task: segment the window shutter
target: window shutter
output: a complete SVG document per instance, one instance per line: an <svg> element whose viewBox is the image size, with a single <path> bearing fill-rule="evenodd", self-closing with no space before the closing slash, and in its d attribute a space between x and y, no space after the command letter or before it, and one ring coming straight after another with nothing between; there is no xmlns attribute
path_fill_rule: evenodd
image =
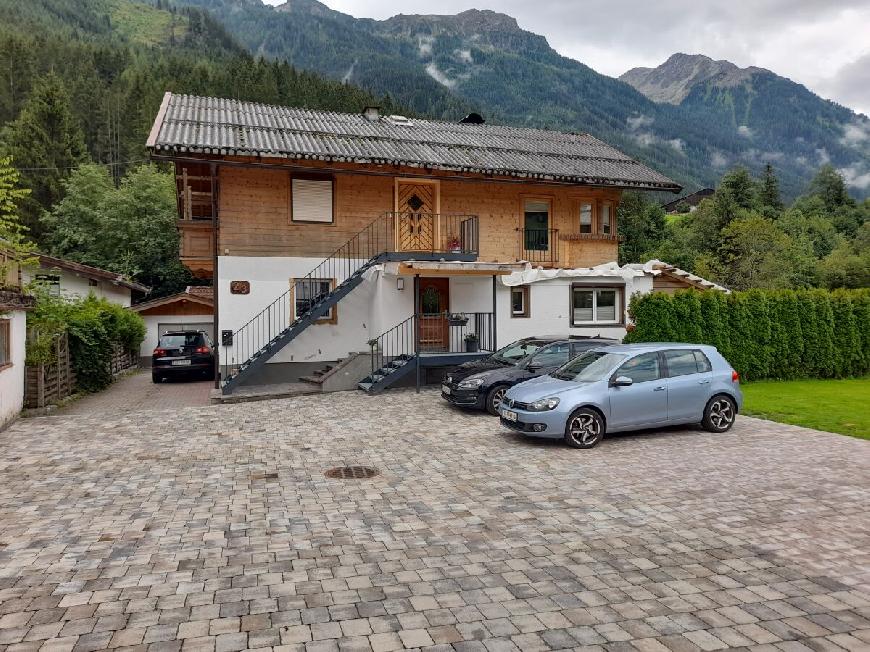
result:
<svg viewBox="0 0 870 652"><path fill-rule="evenodd" d="M292 221L333 223L333 185L332 180L316 180L293 178L292 183Z"/></svg>

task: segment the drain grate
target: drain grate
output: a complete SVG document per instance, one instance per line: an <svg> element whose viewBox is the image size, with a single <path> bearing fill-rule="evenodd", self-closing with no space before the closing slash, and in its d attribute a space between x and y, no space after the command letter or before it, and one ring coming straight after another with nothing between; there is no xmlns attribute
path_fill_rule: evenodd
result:
<svg viewBox="0 0 870 652"><path fill-rule="evenodd" d="M278 472L272 472L264 473L254 473L250 475L251 480L278 480Z"/></svg>
<svg viewBox="0 0 870 652"><path fill-rule="evenodd" d="M344 467L337 467L327 470L324 475L329 478L340 479L365 479L374 477L379 475L379 471L375 468L363 466L348 466Z"/></svg>

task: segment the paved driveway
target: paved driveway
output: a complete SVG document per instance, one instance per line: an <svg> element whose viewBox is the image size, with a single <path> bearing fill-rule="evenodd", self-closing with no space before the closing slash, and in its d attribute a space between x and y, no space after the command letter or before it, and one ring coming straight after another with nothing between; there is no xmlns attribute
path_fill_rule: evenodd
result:
<svg viewBox="0 0 870 652"><path fill-rule="evenodd" d="M168 409L208 405L210 392L214 385L214 381L190 380L179 380L154 384L151 379L150 370L145 369L120 377L104 391L83 397L62 408L59 413L65 415L88 415L107 412L115 414L158 409L164 410Z"/></svg>
<svg viewBox="0 0 870 652"><path fill-rule="evenodd" d="M129 413L62 416L21 420L0 435L0 649L86 652L111 647L228 652L250 648L321 651L429 647L464 650L536 650L584 647L612 650L706 650L745 646L760 650L870 650L870 449L864 441L745 418L727 435L714 435L690 429L612 437L590 452L504 433L492 418L448 409L433 392L400 391L374 397L348 393L255 403ZM371 479L342 480L323 477L329 467L357 464L375 466L381 474Z"/></svg>

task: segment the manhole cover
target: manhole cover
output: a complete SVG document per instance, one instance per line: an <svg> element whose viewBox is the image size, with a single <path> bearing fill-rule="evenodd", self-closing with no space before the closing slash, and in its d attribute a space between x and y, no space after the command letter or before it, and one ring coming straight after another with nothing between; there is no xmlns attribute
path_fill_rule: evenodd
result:
<svg viewBox="0 0 870 652"><path fill-rule="evenodd" d="M346 467L339 467L333 468L325 472L325 476L329 478L342 479L362 479L371 478L379 474L378 470L374 468L362 466L348 466Z"/></svg>

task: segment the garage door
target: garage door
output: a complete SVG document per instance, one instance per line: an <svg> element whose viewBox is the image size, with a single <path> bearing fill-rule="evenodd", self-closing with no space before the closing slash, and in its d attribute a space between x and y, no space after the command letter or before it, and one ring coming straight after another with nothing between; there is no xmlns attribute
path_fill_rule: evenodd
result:
<svg viewBox="0 0 870 652"><path fill-rule="evenodd" d="M190 330L205 331L208 335L211 341L214 342L213 329L213 322L208 322L204 323L158 323L158 334L161 336L168 331Z"/></svg>

